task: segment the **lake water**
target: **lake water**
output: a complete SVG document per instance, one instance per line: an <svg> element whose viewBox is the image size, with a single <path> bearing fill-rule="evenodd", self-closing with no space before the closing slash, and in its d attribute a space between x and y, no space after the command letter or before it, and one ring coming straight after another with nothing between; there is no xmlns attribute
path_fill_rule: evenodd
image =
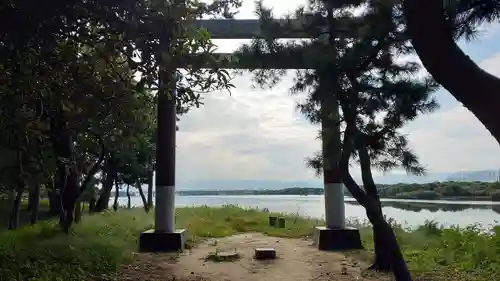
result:
<svg viewBox="0 0 500 281"><path fill-rule="evenodd" d="M500 202L469 201L413 200L383 199L382 202L385 215L404 225L411 227L422 224L427 220L433 220L444 226L458 225L463 227L474 224L479 224L483 227L489 227L500 223ZM241 195L237 196L176 196L176 206L198 206L202 205L213 206L221 206L227 204L234 204L242 207L267 208L272 212L280 212L298 214L305 217L324 218L324 199L322 195L301 196L297 195ZM358 220L367 220L364 208L358 205L354 199L346 197L345 208L346 217ZM133 206L143 206L140 197L132 197L131 202ZM126 197L120 197L119 201L122 206L128 202Z"/></svg>

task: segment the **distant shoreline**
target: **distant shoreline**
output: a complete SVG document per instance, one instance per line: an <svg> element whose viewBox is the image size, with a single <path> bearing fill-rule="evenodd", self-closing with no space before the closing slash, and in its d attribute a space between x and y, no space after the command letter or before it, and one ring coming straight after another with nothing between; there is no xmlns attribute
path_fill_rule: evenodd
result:
<svg viewBox="0 0 500 281"><path fill-rule="evenodd" d="M452 201L500 201L500 183L470 182L435 182L437 183L419 184L378 185L380 198L393 199L447 200ZM304 196L311 195L324 195L324 188L302 187L293 187L284 189L238 190L193 190L177 191L176 193L181 196L212 196L216 195L223 196L267 195L300 195ZM345 195L351 197L350 193L346 190Z"/></svg>
<svg viewBox="0 0 500 281"><path fill-rule="evenodd" d="M422 200L437 201L441 200L448 201L495 201L490 197L485 196L481 197L474 197L470 196L470 197L463 196L459 197L456 197L443 197L432 199L410 198L385 197L379 197L382 199L398 199L405 200L403 199L414 200ZM310 194L306 195L300 194L242 194L244 193L238 194L227 194L224 192L209 194L196 194L188 192L177 192L177 195L182 196L217 196L215 195L222 196L246 196L250 195L259 196L263 196L286 195L301 196L320 195L324 194ZM350 195L345 195L345 197L351 198L355 199ZM192 192L197 192L196 190Z"/></svg>

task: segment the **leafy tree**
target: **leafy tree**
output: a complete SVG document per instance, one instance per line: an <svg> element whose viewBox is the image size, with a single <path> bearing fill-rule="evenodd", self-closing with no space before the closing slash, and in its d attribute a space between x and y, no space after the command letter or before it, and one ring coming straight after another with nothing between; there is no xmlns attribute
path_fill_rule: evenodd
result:
<svg viewBox="0 0 500 281"><path fill-rule="evenodd" d="M78 216L75 209L101 173L107 180L109 173L107 169L111 161L116 171L110 178L115 183L119 172L140 174L145 169L151 171L154 164L154 111L150 101L157 102L157 97L147 90L158 91L158 66L162 64L174 69L185 57L197 53L217 67L218 62L212 59L213 46L206 31L181 24L181 20L195 19L205 15L216 16L232 16L231 8L240 6L239 1L215 1L209 5L193 1L83 1L54 1L49 4L35 3L31 1L18 1L0 7L1 22L5 24L0 29L0 74L2 99L1 114L6 117L3 128L16 128L15 143L7 138L1 148L10 151L13 159L17 159L17 181L10 177L1 186L22 186L20 169L28 171L26 163L35 167L49 193L53 210L60 213L60 222L66 232ZM176 84L178 113L183 114L191 107L201 105L200 92L232 87L227 72L218 69L214 71L201 68L199 64L190 64L184 72L177 71L176 79L166 82ZM126 162L133 159L133 171L125 171ZM124 153L123 149L137 150L136 155ZM142 75L140 81L136 81L135 74L139 71Z"/></svg>
<svg viewBox="0 0 500 281"><path fill-rule="evenodd" d="M124 124L110 129L115 128L120 129L108 145L109 148L102 168L102 187L95 205L92 209L95 213L107 208L114 182L118 180L122 185L124 174L143 174L145 170L152 170L155 147L154 132L156 124L155 99L150 91L138 91L133 95L129 95L127 101L122 104L128 109L120 114L120 121Z"/></svg>

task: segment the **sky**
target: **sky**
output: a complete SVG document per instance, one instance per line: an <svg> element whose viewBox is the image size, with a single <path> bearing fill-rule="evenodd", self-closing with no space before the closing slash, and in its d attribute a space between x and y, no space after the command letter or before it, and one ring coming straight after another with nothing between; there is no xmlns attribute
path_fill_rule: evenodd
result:
<svg viewBox="0 0 500 281"><path fill-rule="evenodd" d="M182 117L179 123L180 129L177 136L177 181L222 180L272 180L291 181L316 179L314 172L305 166L305 158L312 155L320 149L320 141L316 139L318 128L308 123L296 109L297 98L290 95L289 88L292 84L293 73L289 73L278 85L271 89L262 89L254 85L251 74L246 72L234 78L232 82L236 87L230 94L226 92L213 92L204 95L204 105ZM491 169L500 169L500 146L479 121L443 88L434 94L440 105L440 109L430 114L422 116L402 129L408 135L411 146L429 172L452 172ZM458 42L463 50L486 71L500 77L500 24L483 26L483 32L477 40L470 42ZM272 1L268 0L264 4L273 7L275 16L283 15L306 1L302 0ZM219 47L218 52L231 52L250 40L214 40ZM254 0L244 0L240 13L235 17L243 19L254 18ZM353 176L359 175L359 168L353 166L352 171ZM415 56L409 59L419 59Z"/></svg>

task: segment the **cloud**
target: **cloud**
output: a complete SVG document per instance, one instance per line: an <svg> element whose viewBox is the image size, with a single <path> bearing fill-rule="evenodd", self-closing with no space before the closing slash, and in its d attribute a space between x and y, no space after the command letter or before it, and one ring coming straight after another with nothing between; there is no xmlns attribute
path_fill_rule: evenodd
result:
<svg viewBox="0 0 500 281"><path fill-rule="evenodd" d="M418 117L418 120L407 126L404 130L409 135L412 146L421 158L422 163L426 164L431 171L444 172L489 169L496 169L500 168L500 146L475 116L468 110L454 99L454 105L430 115ZM487 71L492 74L500 77L500 53L497 53L482 61L479 65Z"/></svg>
<svg viewBox="0 0 500 281"><path fill-rule="evenodd" d="M285 77L284 82L278 85L271 91L252 87L250 74L234 78L233 83L237 86L232 95L222 92L214 92L204 96L205 105L199 109L196 109L181 118L177 144L177 172L179 180L210 179L266 179L283 180L314 179L314 173L304 167L304 159L319 149L319 142L315 140L317 128L309 124L295 111L296 99L289 96L288 90L292 82L292 76ZM304 0L289 0L286 5L279 5L268 0L263 3L268 7L273 7L274 16L282 16L302 4ZM251 40L214 40L218 47L218 52L231 52ZM254 1L245 0L242 7L236 17L242 19L256 18L254 11L255 5Z"/></svg>
<svg viewBox="0 0 500 281"><path fill-rule="evenodd" d="M231 95L224 92L216 92L204 95L205 105L181 118L177 144L177 173L179 181L213 179L307 180L315 179L314 172L304 166L304 158L311 155L320 148L320 143L316 138L318 128L309 124L295 109L296 99L287 93L294 76L290 74L272 90L264 90L252 87L250 79L251 75L247 74L233 79L236 88ZM443 109L433 114L422 116L403 129L409 135L412 146L430 171L437 172L500 168L500 147L477 119L443 90L439 95L439 100L447 102ZM500 52L483 61L480 65L494 75L500 76ZM230 52L249 40L217 40L221 52ZM297 5L302 4L304 0L294 0L275 7L275 14L280 15ZM238 18L253 18L253 1L244 1L244 6ZM418 60L417 56L409 56L400 60ZM353 175L359 174L357 169L353 169Z"/></svg>
<svg viewBox="0 0 500 281"><path fill-rule="evenodd" d="M273 14L276 17L280 17L285 15L293 11L300 6L305 4L307 2L303 0L287 0L285 5L277 5L276 1L268 0L264 0L263 3L265 8L272 8ZM254 11L256 6L255 1L247 0L243 0L243 4L239 12L236 16L236 18L244 19L257 18L257 16Z"/></svg>
<svg viewBox="0 0 500 281"><path fill-rule="evenodd" d="M480 38L489 39L493 38L499 34L500 32L500 23L496 22L494 23L484 23L480 25L479 30L480 34Z"/></svg>
<svg viewBox="0 0 500 281"><path fill-rule="evenodd" d="M222 92L212 93L205 96L205 104L202 108L194 110L182 118L179 125L180 129L178 136L178 169L179 177L185 179L268 179L283 180L314 179L314 173L304 168L304 157L311 156L319 147L319 142L315 139L318 128L309 124L295 111L296 98L290 97L288 91L292 77L288 76L284 81L271 90L264 90L252 87L251 79L247 75L236 77L233 82L237 86L232 95Z"/></svg>
<svg viewBox="0 0 500 281"><path fill-rule="evenodd" d="M500 52L499 52L482 61L480 64L481 67L488 72L495 76L500 77Z"/></svg>
<svg viewBox="0 0 500 281"><path fill-rule="evenodd" d="M430 171L437 172L448 172L474 170L488 169L492 169L500 167L500 147L484 127L471 112L462 106L458 106L430 115L421 117L414 123L405 128L405 132L409 134L409 138L413 148L418 154L422 163L426 165Z"/></svg>

